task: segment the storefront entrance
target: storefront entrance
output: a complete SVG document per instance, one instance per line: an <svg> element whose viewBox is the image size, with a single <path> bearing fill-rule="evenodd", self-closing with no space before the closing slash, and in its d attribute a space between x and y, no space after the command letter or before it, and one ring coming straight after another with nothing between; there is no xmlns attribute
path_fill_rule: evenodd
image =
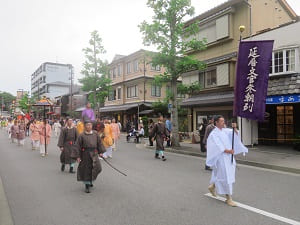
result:
<svg viewBox="0 0 300 225"><path fill-rule="evenodd" d="M265 120L259 123L259 144L289 144L287 145L294 144L300 137L300 117L299 119L300 111L300 103L294 104L282 104L278 105L272 104L267 105L266 108Z"/></svg>
<svg viewBox="0 0 300 225"><path fill-rule="evenodd" d="M277 115L276 127L277 133L277 143L284 143L292 141L292 140L294 137L294 109L293 105L285 105L283 106L278 106L276 107Z"/></svg>

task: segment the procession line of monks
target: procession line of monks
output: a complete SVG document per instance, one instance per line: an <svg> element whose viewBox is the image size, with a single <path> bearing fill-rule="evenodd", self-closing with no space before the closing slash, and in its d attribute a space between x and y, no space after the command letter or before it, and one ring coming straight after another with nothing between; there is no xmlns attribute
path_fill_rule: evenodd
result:
<svg viewBox="0 0 300 225"><path fill-rule="evenodd" d="M61 151L60 157L61 167L61 171L65 171L65 165L69 163L70 167L69 173L74 173L74 166L76 161L79 163L77 171L77 180L82 181L85 185L85 192L90 194L90 189L99 174L102 170L100 160L102 158L112 157L112 148L116 148L116 144L120 134L119 126L114 121L111 125L107 119L104 124L99 121L95 124L89 120L84 121L84 130L79 123L76 129L71 118L66 119L66 126L61 130L58 142L58 146ZM226 195L226 203L230 206L236 207L236 203L232 201L233 187L235 180L235 174L236 162L233 155L249 152L248 150L242 143L235 123L232 124L233 129L225 128L225 121L223 116L217 116L214 120L215 126L210 133L207 139L207 154L206 165L212 168L212 175L208 189L213 196L217 196L217 193L221 195ZM44 145L49 145L51 134L51 127L48 123L33 121L30 126L33 151L40 146L40 152L43 157L45 156ZM164 149L164 142L170 135L163 122L163 118L161 115L158 122L151 129L150 134L152 141L156 140L156 147L155 158L162 158L165 162ZM25 139L25 127L23 122L14 121L14 124L8 123L7 129L12 142ZM77 132L79 127L81 133ZM113 132L114 128L117 131Z"/></svg>

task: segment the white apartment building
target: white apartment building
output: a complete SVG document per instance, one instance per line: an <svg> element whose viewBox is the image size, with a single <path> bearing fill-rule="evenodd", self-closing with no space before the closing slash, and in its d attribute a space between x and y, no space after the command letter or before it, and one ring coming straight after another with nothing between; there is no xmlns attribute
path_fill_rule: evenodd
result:
<svg viewBox="0 0 300 225"><path fill-rule="evenodd" d="M62 64L58 63L44 62L31 76L31 95L40 96L38 97L45 96L53 100L56 96L60 96L70 92L70 80L73 69L73 66L70 64Z"/></svg>

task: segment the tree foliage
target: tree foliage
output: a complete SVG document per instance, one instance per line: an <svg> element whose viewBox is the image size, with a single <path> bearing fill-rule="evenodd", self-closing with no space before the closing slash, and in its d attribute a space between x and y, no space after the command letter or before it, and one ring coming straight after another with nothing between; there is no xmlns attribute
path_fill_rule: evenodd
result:
<svg viewBox="0 0 300 225"><path fill-rule="evenodd" d="M108 96L111 85L111 81L108 76L109 75L108 66L108 62L101 59L100 56L106 53L106 52L102 44L102 40L99 35L97 31L93 31L91 34L91 38L89 41L89 46L83 49L84 54L86 59L83 66L81 73L85 76L78 81L83 85L82 90L84 91L91 92L89 95L89 100L94 108L97 106L97 102L101 104L105 102L105 98Z"/></svg>
<svg viewBox="0 0 300 225"><path fill-rule="evenodd" d="M159 113L163 115L166 115L168 112L168 100L167 102L165 98L163 101L160 100L152 103L152 107L154 111L154 112L158 114Z"/></svg>
<svg viewBox="0 0 300 225"><path fill-rule="evenodd" d="M166 68L166 72L160 75L158 79L162 82L171 82L171 94L170 98L173 108L171 109L173 129L173 143L175 146L179 146L178 126L177 92L177 80L182 74L189 71L203 69L205 64L190 56L185 55L186 52L190 50L203 50L206 46L206 40L197 40L197 34L199 31L199 27L197 23L193 23L186 27L184 21L185 19L194 15L194 7L191 6L191 0L148 0L147 4L154 12L151 24L145 21L140 24L139 27L143 35L143 42L146 46L155 45L159 52L152 55L152 64L164 66Z"/></svg>
<svg viewBox="0 0 300 225"><path fill-rule="evenodd" d="M35 98L30 98L28 94L26 93L19 101L19 106L22 111L29 112L30 110L30 105L34 104L35 102Z"/></svg>
<svg viewBox="0 0 300 225"><path fill-rule="evenodd" d="M4 111L9 111L9 107L12 103L12 101L16 100L16 97L11 94L7 92L0 92L0 106L2 103L2 97L3 99L3 103L4 107L3 108Z"/></svg>

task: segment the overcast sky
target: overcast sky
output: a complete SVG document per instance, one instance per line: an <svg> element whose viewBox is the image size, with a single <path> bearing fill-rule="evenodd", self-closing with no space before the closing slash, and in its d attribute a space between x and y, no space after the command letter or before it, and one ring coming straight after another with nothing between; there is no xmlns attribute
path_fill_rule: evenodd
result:
<svg viewBox="0 0 300 225"><path fill-rule="evenodd" d="M144 47L142 43L142 37L137 26L144 20L150 20L152 11L146 7L147 0L25 0L0 0L1 5L0 12L0 26L1 30L0 41L0 91L6 91L15 95L18 89L30 90L30 76L44 61L74 64L75 70L75 78L80 77L81 66L84 60L82 49L87 46L91 31L98 30L108 53L103 57L110 62L115 54L130 54ZM202 13L225 1L223 0L192 0L192 3L196 10L196 15ZM288 0L289 3L299 16L300 13L300 5L299 0Z"/></svg>

